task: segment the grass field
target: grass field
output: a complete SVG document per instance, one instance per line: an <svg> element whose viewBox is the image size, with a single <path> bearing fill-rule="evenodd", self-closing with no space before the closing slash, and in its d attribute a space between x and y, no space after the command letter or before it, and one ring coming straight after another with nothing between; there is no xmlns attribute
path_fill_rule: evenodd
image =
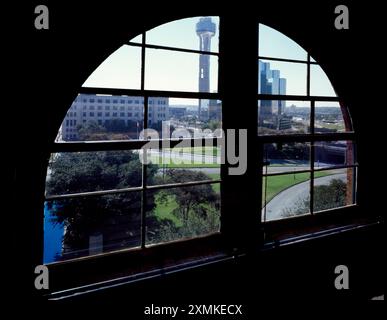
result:
<svg viewBox="0 0 387 320"><path fill-rule="evenodd" d="M220 183L211 184L213 189L216 193L220 193ZM220 174L206 174L213 180L219 180L220 178Z"/></svg>
<svg viewBox="0 0 387 320"><path fill-rule="evenodd" d="M334 130L340 131L344 131L345 127L343 123L338 123L336 124L332 123L328 123L318 122L318 127Z"/></svg>
<svg viewBox="0 0 387 320"><path fill-rule="evenodd" d="M154 164L167 168L210 168L219 167L220 164L216 163L217 160L214 162L207 163L201 159L193 159L195 160L181 158L177 161L181 163L175 163L176 159L175 160L176 154L183 153L197 155L204 155L208 156L213 157L220 155L220 147L196 147L192 148L188 147L182 147L180 148L174 148L172 149L168 148L164 149L165 152L172 151L174 155L171 157L167 154L162 155L154 154L148 155L148 159Z"/></svg>
<svg viewBox="0 0 387 320"><path fill-rule="evenodd" d="M182 147L166 148L162 149L167 152L184 153L189 153L203 155L217 156L220 152L220 147L210 146L203 146L199 147Z"/></svg>
<svg viewBox="0 0 387 320"><path fill-rule="evenodd" d="M178 205L174 197L174 196L169 195L166 197L166 201L160 201L160 199L159 194L156 194L155 199L156 206L155 211L154 211L157 218L161 220L167 219L173 221L176 227L180 227L183 225L182 224L181 220L172 213L178 206Z"/></svg>

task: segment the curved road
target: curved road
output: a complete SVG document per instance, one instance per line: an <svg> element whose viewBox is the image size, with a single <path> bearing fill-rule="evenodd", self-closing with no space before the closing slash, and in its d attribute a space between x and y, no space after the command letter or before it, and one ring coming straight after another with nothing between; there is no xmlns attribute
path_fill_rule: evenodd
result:
<svg viewBox="0 0 387 320"><path fill-rule="evenodd" d="M266 220L282 219L282 211L285 209L292 209L298 201L301 201L305 199L309 196L310 184L310 180L297 184L284 190L275 196L271 201L266 204ZM323 185L328 185L331 179L339 179L346 182L347 177L347 173L340 173L314 179L315 183L314 186ZM262 217L264 214L264 208L262 211Z"/></svg>

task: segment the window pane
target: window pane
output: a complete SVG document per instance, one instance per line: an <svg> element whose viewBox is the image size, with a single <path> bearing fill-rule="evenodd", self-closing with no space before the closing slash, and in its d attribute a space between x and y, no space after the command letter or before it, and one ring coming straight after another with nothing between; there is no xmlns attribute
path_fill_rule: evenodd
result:
<svg viewBox="0 0 387 320"><path fill-rule="evenodd" d="M148 127L156 131L151 131L150 137L156 139L166 139L172 137L177 138L181 137L186 138L197 138L219 136L221 135L222 121L222 112L221 101L215 100L202 99L164 98L168 104L160 104L160 98L153 97L149 98Z"/></svg>
<svg viewBox="0 0 387 320"><path fill-rule="evenodd" d="M264 144L264 162L267 165L263 167L263 174L267 173L290 172L302 170L310 170L310 143L271 143L269 144Z"/></svg>
<svg viewBox="0 0 387 320"><path fill-rule="evenodd" d="M107 59L102 62L88 78L82 86L89 87L113 88L136 89L140 89L141 81L141 48L125 45L123 45L109 56Z"/></svg>
<svg viewBox="0 0 387 320"><path fill-rule="evenodd" d="M307 57L307 52L300 46L294 41L280 32L265 25L259 23L259 55L269 57L281 58L306 61Z"/></svg>
<svg viewBox="0 0 387 320"><path fill-rule="evenodd" d="M220 188L220 184L206 184L202 185L159 190L148 192L147 197L153 205L152 209L147 211L147 244L152 244L185 238L189 238L218 232L220 227L220 197L219 192Z"/></svg>
<svg viewBox="0 0 387 320"><path fill-rule="evenodd" d="M131 248L140 246L141 235L141 192L129 192L131 193L93 197L77 198L62 200L48 201L45 203L44 234L44 263L65 260L107 252L127 248Z"/></svg>
<svg viewBox="0 0 387 320"><path fill-rule="evenodd" d="M146 40L147 44L173 47L186 49L206 51L218 52L219 22L219 17L196 17L192 18L183 19L164 24L146 32ZM199 33L204 41L204 46L200 49L200 40Z"/></svg>
<svg viewBox="0 0 387 320"><path fill-rule="evenodd" d="M322 168L327 167L348 165L352 165L356 164L356 147L354 141L322 141L318 142L315 142L315 168Z"/></svg>
<svg viewBox="0 0 387 320"><path fill-rule="evenodd" d="M179 52L167 50L153 49L146 49L145 82L145 89L154 90L182 91L195 92L217 92L217 88L218 58L213 56L190 53ZM200 76L203 79L201 87L199 89L199 61L201 58L203 65L208 66L204 68Z"/></svg>
<svg viewBox="0 0 387 320"><path fill-rule="evenodd" d="M263 177L263 192L262 197L263 201L262 206L262 221L267 221L286 218L310 212L309 204L310 192L310 173L292 173L294 174L289 174Z"/></svg>
<svg viewBox="0 0 387 320"><path fill-rule="evenodd" d="M220 172L221 154L220 147L212 146L194 147L194 148L177 146L174 148L158 149L148 150L148 158L153 164L147 168L147 181L148 185L156 185L209 180L216 180L220 179Z"/></svg>
<svg viewBox="0 0 387 320"><path fill-rule="evenodd" d="M293 95L306 95L306 90L307 68L306 64L265 60L259 60L259 83L258 94L270 94Z"/></svg>
<svg viewBox="0 0 387 320"><path fill-rule="evenodd" d="M142 43L142 34L139 35L129 40L131 42L138 43Z"/></svg>
<svg viewBox="0 0 387 320"><path fill-rule="evenodd" d="M313 65L313 63L310 67L310 94L313 96L331 96L335 97L337 96L333 87L330 81L325 73L319 65Z"/></svg>
<svg viewBox="0 0 387 320"><path fill-rule="evenodd" d="M356 185L355 168L345 168L343 169L325 171L325 174L330 174L325 176L314 179L314 199L313 204L314 208L314 212L330 209L341 207L353 204L355 203L355 187Z"/></svg>
<svg viewBox="0 0 387 320"><path fill-rule="evenodd" d="M315 102L315 133L324 133L352 131L352 126L350 117L347 109L341 107L339 102Z"/></svg>
<svg viewBox="0 0 387 320"><path fill-rule="evenodd" d="M302 134L310 132L310 102L302 101L289 101L267 100L258 100L258 134L261 135L295 134Z"/></svg>
<svg viewBox="0 0 387 320"><path fill-rule="evenodd" d="M46 195L56 195L95 191L116 189L132 187L138 187L142 185L142 168L137 150L131 151L110 151L88 152L55 153L51 154L46 180Z"/></svg>
<svg viewBox="0 0 387 320"><path fill-rule="evenodd" d="M137 140L143 127L144 117L144 98L136 96L120 96L87 94L79 94L75 99L65 117L57 134L56 142L77 141L117 140ZM168 98L159 98L160 101L166 101L166 109L158 113L162 114L166 114L168 109Z"/></svg>

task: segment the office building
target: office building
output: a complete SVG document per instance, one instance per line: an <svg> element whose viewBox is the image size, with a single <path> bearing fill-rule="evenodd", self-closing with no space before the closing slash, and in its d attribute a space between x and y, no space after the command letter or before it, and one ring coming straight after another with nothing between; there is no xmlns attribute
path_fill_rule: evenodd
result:
<svg viewBox="0 0 387 320"><path fill-rule="evenodd" d="M270 67L270 63L259 60L259 71L258 92L259 94L276 95L286 95L286 79L280 77L280 70L272 70ZM275 115L280 116L284 112L286 105L286 101L280 100L260 100L260 104L259 121L260 125L264 125L264 120L272 120L279 117L272 117ZM278 123L273 125L278 127Z"/></svg>
<svg viewBox="0 0 387 320"><path fill-rule="evenodd" d="M119 121L127 126L130 122L134 122L137 127L142 128L144 119L144 98L127 96L107 96L91 94L79 94L73 102L64 119L61 126L60 135L57 139L66 141L78 139L78 130L79 126L88 122L94 122L101 126L105 126L110 121ZM165 121L169 119L169 98L149 98L148 107L148 127L161 121Z"/></svg>

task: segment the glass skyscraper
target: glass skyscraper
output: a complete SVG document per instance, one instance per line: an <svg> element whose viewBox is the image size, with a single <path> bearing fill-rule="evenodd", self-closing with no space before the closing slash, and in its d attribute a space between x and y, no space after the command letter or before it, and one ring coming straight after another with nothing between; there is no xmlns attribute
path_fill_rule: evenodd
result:
<svg viewBox="0 0 387 320"><path fill-rule="evenodd" d="M259 59L259 76L258 93L261 94L282 95L286 95L286 79L280 77L280 70L271 70L269 62L264 62ZM266 119L273 118L276 114L278 117L284 112L285 106L285 101L281 100L260 100L260 106L259 119L261 125L263 124L263 120Z"/></svg>

